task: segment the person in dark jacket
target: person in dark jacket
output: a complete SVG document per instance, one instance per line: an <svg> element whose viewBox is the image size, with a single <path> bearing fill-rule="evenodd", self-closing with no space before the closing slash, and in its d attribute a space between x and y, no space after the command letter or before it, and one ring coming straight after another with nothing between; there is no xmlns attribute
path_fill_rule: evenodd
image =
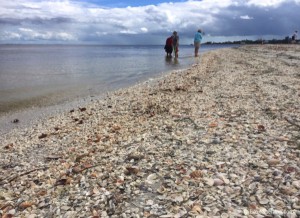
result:
<svg viewBox="0 0 300 218"><path fill-rule="evenodd" d="M170 38L169 36L166 40L166 43L164 48L167 54L167 57L172 57L173 45L173 39L171 35Z"/></svg>

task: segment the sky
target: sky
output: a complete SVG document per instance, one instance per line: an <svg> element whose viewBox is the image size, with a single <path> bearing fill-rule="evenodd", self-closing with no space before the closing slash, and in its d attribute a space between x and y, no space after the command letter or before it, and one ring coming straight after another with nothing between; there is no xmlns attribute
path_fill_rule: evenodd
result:
<svg viewBox="0 0 300 218"><path fill-rule="evenodd" d="M300 30L300 0L195 0L175 0L171 1L161 0L127 0L121 1L109 0L0 0L0 45L9 43L18 44L109 44L127 45L142 44L160 45L164 44L166 39L175 29L178 33L180 38L180 44L191 44L195 33L200 27L205 33L203 42L211 41L219 42L248 39L254 40L259 39L282 39L293 34L295 30Z"/></svg>

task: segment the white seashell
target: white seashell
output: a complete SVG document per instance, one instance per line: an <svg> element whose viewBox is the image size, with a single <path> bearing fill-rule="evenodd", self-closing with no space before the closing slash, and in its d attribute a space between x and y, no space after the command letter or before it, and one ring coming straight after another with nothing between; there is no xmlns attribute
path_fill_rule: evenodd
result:
<svg viewBox="0 0 300 218"><path fill-rule="evenodd" d="M276 165L280 163L280 160L276 159L271 159L267 161L268 165L272 166L275 165Z"/></svg>
<svg viewBox="0 0 300 218"><path fill-rule="evenodd" d="M146 181L148 182L146 183L153 184L155 183L157 179L157 175L154 173L155 174L151 174L148 176Z"/></svg>
<svg viewBox="0 0 300 218"><path fill-rule="evenodd" d="M146 205L150 206L154 204L153 200L147 200L146 203Z"/></svg>
<svg viewBox="0 0 300 218"><path fill-rule="evenodd" d="M260 199L259 202L260 204L264 205L269 203L269 200L264 198L265 199Z"/></svg>
<svg viewBox="0 0 300 218"><path fill-rule="evenodd" d="M256 188L257 184L254 182L255 183L251 183L249 186L249 189L252 190Z"/></svg>
<svg viewBox="0 0 300 218"><path fill-rule="evenodd" d="M92 193L96 195L97 195L101 192L96 188L93 188Z"/></svg>
<svg viewBox="0 0 300 218"><path fill-rule="evenodd" d="M260 214L264 215L268 215L268 212L266 208L261 207L260 210Z"/></svg>
<svg viewBox="0 0 300 218"><path fill-rule="evenodd" d="M296 210L300 210L300 204L298 204L295 202L294 204L293 202L292 208Z"/></svg>
<svg viewBox="0 0 300 218"><path fill-rule="evenodd" d="M234 192L235 191L231 188L227 186L226 185L224 189L227 194L230 194Z"/></svg>
<svg viewBox="0 0 300 218"><path fill-rule="evenodd" d="M295 180L297 181L293 181L292 184L294 186L299 189L300 189L300 180Z"/></svg>
<svg viewBox="0 0 300 218"><path fill-rule="evenodd" d="M268 210L271 212L269 213L275 216L279 216L282 217L284 214L282 211L278 210Z"/></svg>
<svg viewBox="0 0 300 218"><path fill-rule="evenodd" d="M184 200L182 196L176 196L174 199L175 201L180 203L184 201L182 200Z"/></svg>
<svg viewBox="0 0 300 218"><path fill-rule="evenodd" d="M208 186L213 186L214 184L214 179L210 178L205 178L206 184L210 185Z"/></svg>
<svg viewBox="0 0 300 218"><path fill-rule="evenodd" d="M226 162L217 162L216 165L219 166L223 167L225 163Z"/></svg>
<svg viewBox="0 0 300 218"><path fill-rule="evenodd" d="M228 214L224 213L222 213L221 216L221 218L228 218L230 216Z"/></svg>
<svg viewBox="0 0 300 218"><path fill-rule="evenodd" d="M222 181L226 184L229 184L230 182L224 175L220 174L218 174L218 178L222 180L224 180Z"/></svg>
<svg viewBox="0 0 300 218"><path fill-rule="evenodd" d="M224 183L224 181L220 179L214 179L214 181L213 185L216 186L223 185Z"/></svg>
<svg viewBox="0 0 300 218"><path fill-rule="evenodd" d="M248 216L250 214L248 210L246 209L243 210L244 215Z"/></svg>

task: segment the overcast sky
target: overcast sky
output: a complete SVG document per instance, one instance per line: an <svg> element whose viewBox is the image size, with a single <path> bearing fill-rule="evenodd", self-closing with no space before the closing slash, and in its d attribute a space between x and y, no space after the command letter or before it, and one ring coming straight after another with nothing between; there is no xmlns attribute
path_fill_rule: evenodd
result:
<svg viewBox="0 0 300 218"><path fill-rule="evenodd" d="M173 1L155 0L130 0L124 1L105 0L0 0L0 43L65 43L130 44L164 44L165 38L175 30L179 33L181 44L192 44L194 34L199 27L205 31L204 41L223 41L240 39L277 38L283 38L287 36L291 36L294 31L300 29L300 0L204 0L200 1L192 0L177 0Z"/></svg>

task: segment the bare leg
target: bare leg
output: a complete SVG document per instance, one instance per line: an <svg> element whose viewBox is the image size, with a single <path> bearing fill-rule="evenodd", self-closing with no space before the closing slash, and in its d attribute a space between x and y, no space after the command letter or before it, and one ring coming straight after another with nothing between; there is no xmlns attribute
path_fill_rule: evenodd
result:
<svg viewBox="0 0 300 218"><path fill-rule="evenodd" d="M198 55L198 48L199 47L195 46L195 57L199 56Z"/></svg>
<svg viewBox="0 0 300 218"><path fill-rule="evenodd" d="M199 56L198 55L199 49L200 49L200 45L196 46L195 47L195 57Z"/></svg>

